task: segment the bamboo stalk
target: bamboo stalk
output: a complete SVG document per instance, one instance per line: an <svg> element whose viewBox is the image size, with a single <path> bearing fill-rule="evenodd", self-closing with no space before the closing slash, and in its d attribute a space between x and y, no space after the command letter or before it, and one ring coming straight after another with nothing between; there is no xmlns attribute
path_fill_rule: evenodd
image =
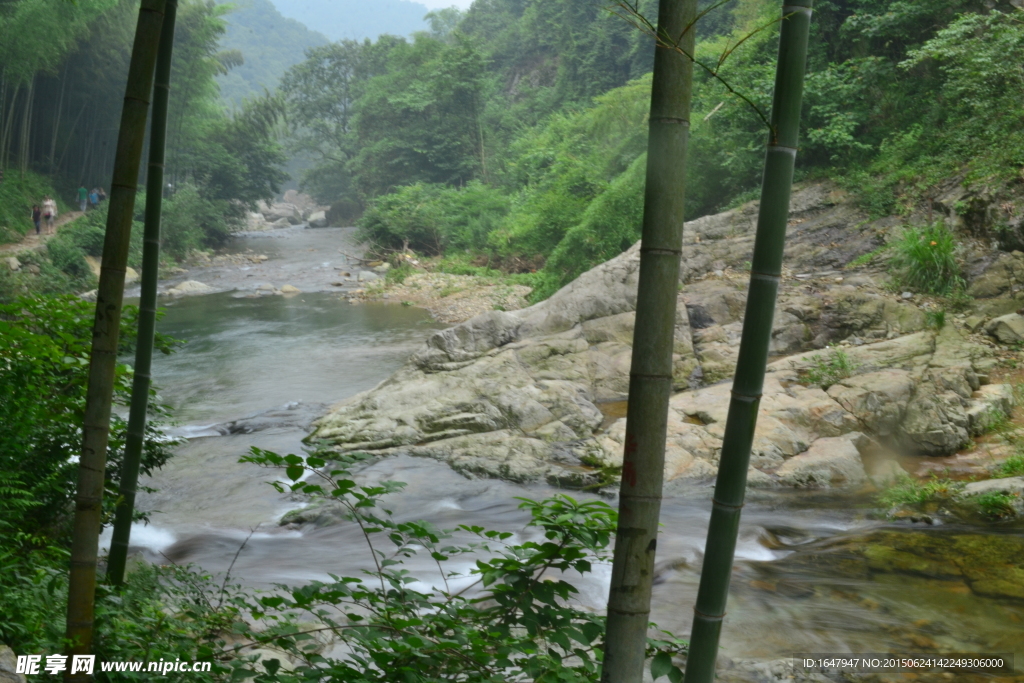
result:
<svg viewBox="0 0 1024 683"><path fill-rule="evenodd" d="M655 553L661 504L668 405L673 383L672 360L684 213L685 163L688 139L693 67L694 33L692 29L697 13L697 0L660 0L651 98L647 168L637 304L632 354L623 468L601 681L605 683L641 683L643 676Z"/></svg>
<svg viewBox="0 0 1024 683"><path fill-rule="evenodd" d="M123 583L147 419L155 328L160 242L160 228L167 116L177 4L178 0L166 0L155 79L146 193L140 307L134 376L125 450L120 477L119 496L107 569L107 580L116 586Z"/></svg>
<svg viewBox="0 0 1024 683"><path fill-rule="evenodd" d="M89 654L93 647L95 585L103 490L125 273L143 143L165 4L165 0L142 0L135 36L124 101L113 175L97 299L83 430L82 454L80 459L71 554L66 637L70 655ZM83 673L71 674L69 669L65 677L69 681L89 681L91 676Z"/></svg>
<svg viewBox="0 0 1024 683"><path fill-rule="evenodd" d="M812 0L784 0L781 34L768 142L748 296L731 401L728 413L694 618L684 683L713 683L720 634L727 600L741 511L745 496L746 480L770 344L774 311L780 279L798 137Z"/></svg>

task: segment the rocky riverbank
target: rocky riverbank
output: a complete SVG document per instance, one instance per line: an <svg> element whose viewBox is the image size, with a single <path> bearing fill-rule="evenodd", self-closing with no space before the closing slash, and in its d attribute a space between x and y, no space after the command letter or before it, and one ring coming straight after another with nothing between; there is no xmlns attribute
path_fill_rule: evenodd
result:
<svg viewBox="0 0 1024 683"><path fill-rule="evenodd" d="M987 244L968 245L965 259L973 301L964 312L937 315L943 302L907 292L891 292L887 273L868 256L902 229L896 218L869 221L833 186L822 182L794 192L784 274L775 317L770 363L749 476L751 486L854 487L898 476L897 462L868 456L884 448L927 456L954 455L1014 405L1012 387L995 379L1007 345L1024 338L1024 322L1011 273L1024 264L1024 254L996 252ZM318 424L313 436L338 450L412 454L437 458L466 473L524 481L541 479L578 486L597 483L620 465L639 259L637 246L588 272L543 303L513 312L492 310L435 335L404 367L376 388L338 404ZM666 480L705 481L716 472L745 300L745 265L752 248L756 202L687 224L678 299L674 374L677 393L671 398ZM837 363L846 369L842 376L819 379L814 371Z"/></svg>

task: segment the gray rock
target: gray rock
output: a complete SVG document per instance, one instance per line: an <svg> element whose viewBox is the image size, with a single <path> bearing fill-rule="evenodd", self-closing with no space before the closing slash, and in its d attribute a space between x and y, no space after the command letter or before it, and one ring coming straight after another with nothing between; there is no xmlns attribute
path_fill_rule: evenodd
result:
<svg viewBox="0 0 1024 683"><path fill-rule="evenodd" d="M309 215L308 221L309 227L319 228L328 227L328 220L325 211L315 211Z"/></svg>
<svg viewBox="0 0 1024 683"><path fill-rule="evenodd" d="M262 212L266 220L275 225L278 221L285 220L288 224L295 225L300 224L303 220L301 210L293 204L282 202L280 203L275 203Z"/></svg>
<svg viewBox="0 0 1024 683"><path fill-rule="evenodd" d="M26 683L26 679L25 675L17 673L17 659L15 654L11 648L4 644L0 644L0 683Z"/></svg>
<svg viewBox="0 0 1024 683"><path fill-rule="evenodd" d="M1024 496L1024 477L1019 476L1006 478L992 479L968 483L963 489L962 494L964 497L968 497L991 493L998 493L1016 496Z"/></svg>
<svg viewBox="0 0 1024 683"><path fill-rule="evenodd" d="M366 282L380 279L378 275L371 271L360 271L357 280L360 282Z"/></svg>
<svg viewBox="0 0 1024 683"><path fill-rule="evenodd" d="M816 440L806 452L795 456L786 461L777 471L780 482L789 486L805 488L829 488L861 485L868 480L860 455L859 447L868 442L862 433L855 432L841 437L828 437Z"/></svg>
<svg viewBox="0 0 1024 683"><path fill-rule="evenodd" d="M639 261L638 244L582 275L542 303L514 312L491 311L431 336L400 370L372 390L347 399L318 421L315 435L339 451L364 450L435 457L469 473L523 480L579 481L592 468L621 466L625 435L623 418L608 426L598 406L627 397ZM852 229L865 219L836 203L827 183L793 193L793 214L801 220L791 227L786 257L793 272L819 273L813 289L788 277L781 285L771 344L772 354L783 357L769 364L753 447L750 486L856 485L867 480L856 451L857 434L869 434L918 452L950 454L968 437L979 372L994 351L950 324L938 332L925 330L925 315L914 303L897 300L859 274L835 283L836 250L851 250L850 258L875 248L876 228ZM755 202L725 213L692 220L685 235L673 354L674 394L669 405L665 479L707 479L717 470L746 298L746 279L735 276L737 266L749 258L758 209ZM845 348L855 372L826 391L800 384L826 344L852 337L864 343ZM829 246L822 234L843 235L842 247ZM829 457L829 449L842 451L838 459ZM722 277L709 277L714 269L724 270Z"/></svg>
<svg viewBox="0 0 1024 683"><path fill-rule="evenodd" d="M15 257L7 257L6 260L6 264L10 271L15 272L21 269L21 264L19 260Z"/></svg>
<svg viewBox="0 0 1024 683"><path fill-rule="evenodd" d="M1024 340L1024 317L1016 313L1010 313L996 318L989 322L985 327L986 332L1002 343L1009 344Z"/></svg>
<svg viewBox="0 0 1024 683"><path fill-rule="evenodd" d="M374 272L381 274L387 273L391 268L391 264L386 262L385 262L374 268Z"/></svg>
<svg viewBox="0 0 1024 683"><path fill-rule="evenodd" d="M972 435L976 436L985 432L995 423L1009 415L1015 404L1015 398L1012 386L1007 384L991 384L980 387L973 395L966 412L969 420L969 428Z"/></svg>

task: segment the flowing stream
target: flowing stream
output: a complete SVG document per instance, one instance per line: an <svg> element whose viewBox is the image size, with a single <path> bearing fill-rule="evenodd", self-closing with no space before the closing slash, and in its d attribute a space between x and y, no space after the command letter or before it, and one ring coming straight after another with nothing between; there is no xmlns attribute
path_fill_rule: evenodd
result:
<svg viewBox="0 0 1024 683"><path fill-rule="evenodd" d="M331 291L330 279L346 265L339 249L352 249L343 230L292 230L277 235L239 238L231 248L271 255L264 268L235 265L188 275L230 291L161 302L167 310L157 329L187 342L176 354L155 359L154 380L179 421L176 433L190 438L166 467L144 483L159 490L139 497L141 508L151 511L152 524L134 528L132 541L154 562L195 563L210 571L226 571L246 536L256 529L232 567L233 578L257 587L327 578L327 574L357 575L370 561L361 537L349 524L297 529L278 525L281 515L304 504L266 485L277 473L236 462L252 445L284 453L299 452L309 424L332 404L385 380L437 326L423 310L384 303L352 305ZM859 652L1013 652L1024 668L1024 601L981 595L964 580L924 566L876 563L869 572L842 541L886 530L951 549L954 537L974 538L982 555L987 543L1024 536L1020 527L987 530L884 525L867 517L865 499L831 493L758 494L745 509L722 645L726 659L778 659L798 653ZM494 480L468 479L433 461L396 456L376 463L360 473L366 480L387 479L408 482L408 488L390 501L397 517L427 519L446 529L465 522L522 534L525 518L516 496L540 498L557 492L547 485L522 486ZM669 489L664 508L652 618L662 627L680 634L688 633L709 511L710 488ZM582 602L600 610L606 597L609 567L598 565L593 576L579 582ZM254 296L259 283L275 280L277 286L295 280L304 293L292 296ZM412 562L411 569L429 583L440 579L432 564ZM960 558L984 564L984 557Z"/></svg>

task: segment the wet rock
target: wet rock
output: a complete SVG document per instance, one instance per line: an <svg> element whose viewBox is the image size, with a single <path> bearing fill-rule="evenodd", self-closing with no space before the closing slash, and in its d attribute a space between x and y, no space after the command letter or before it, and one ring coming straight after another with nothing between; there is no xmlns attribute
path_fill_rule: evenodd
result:
<svg viewBox="0 0 1024 683"><path fill-rule="evenodd" d="M214 288L199 281L189 280L181 283L167 290L166 293L172 296L182 296L201 295L215 292Z"/></svg>
<svg viewBox="0 0 1024 683"><path fill-rule="evenodd" d="M786 485L801 488L826 488L861 485L868 479L860 456L859 447L868 441L862 433L855 432L839 437L829 437L816 440L806 452L795 456L786 461L776 472L780 482Z"/></svg>

